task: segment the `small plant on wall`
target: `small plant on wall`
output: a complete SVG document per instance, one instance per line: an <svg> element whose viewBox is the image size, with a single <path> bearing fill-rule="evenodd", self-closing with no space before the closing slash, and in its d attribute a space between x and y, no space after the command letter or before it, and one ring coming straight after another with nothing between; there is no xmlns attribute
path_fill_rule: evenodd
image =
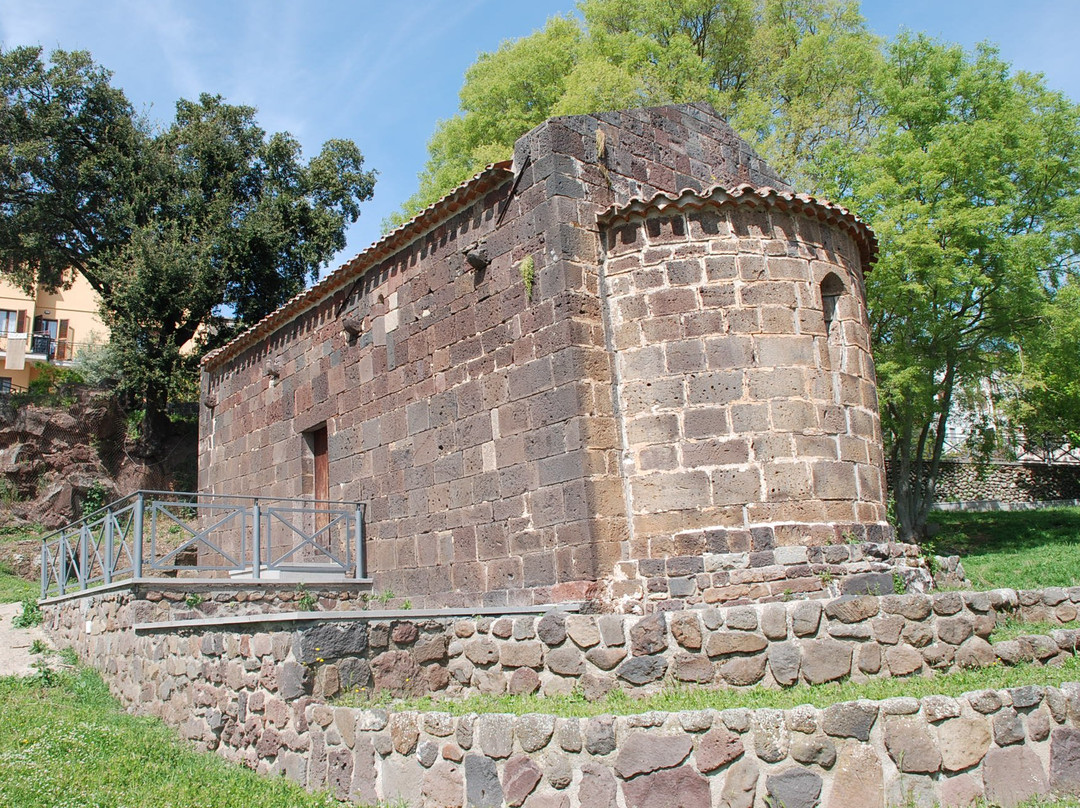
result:
<svg viewBox="0 0 1080 808"><path fill-rule="evenodd" d="M531 299L535 278L535 262L532 255L527 255L521 262L519 268L521 276L525 286L526 298Z"/></svg>

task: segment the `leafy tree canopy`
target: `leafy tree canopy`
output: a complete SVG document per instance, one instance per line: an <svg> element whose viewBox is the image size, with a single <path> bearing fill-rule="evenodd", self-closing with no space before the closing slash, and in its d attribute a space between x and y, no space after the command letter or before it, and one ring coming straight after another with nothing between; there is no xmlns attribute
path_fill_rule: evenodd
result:
<svg viewBox="0 0 1080 808"><path fill-rule="evenodd" d="M944 448L946 422L958 397L992 375L1013 371L1022 344L1046 326L1045 316L1058 283L1073 270L1077 249L1080 178L1080 109L1059 94L1047 90L1039 77L1013 74L991 46L981 46L973 53L920 36L903 35L891 44L871 90L878 110L870 139L861 148L831 151L832 195L845 198L876 227L882 252L867 285L886 445L894 462L896 508L901 536L911 538L921 534L934 494L934 484Z"/></svg>
<svg viewBox="0 0 1080 808"><path fill-rule="evenodd" d="M1003 378L1002 408L1007 419L1005 426L1010 443L1024 447L1045 459L1052 460L1062 448L1070 447L1074 452L1080 449L1080 282L1074 277L1057 291L1046 306L1038 327L1029 336L1017 357L1015 372Z"/></svg>
<svg viewBox="0 0 1080 808"><path fill-rule="evenodd" d="M866 88L881 54L854 1L850 0L586 0L578 5L583 18L555 17L532 36L504 43L496 52L482 54L466 73L458 115L439 123L429 143L429 161L420 175L420 188L385 225L401 224L492 161L509 158L515 140L548 117L648 105L708 100L778 169L801 187L817 188L815 152L836 137L848 142L860 138L867 129Z"/></svg>
<svg viewBox="0 0 1080 808"><path fill-rule="evenodd" d="M110 73L93 63L88 53L56 51L45 65L39 48L19 48L0 54L3 114L0 118L0 258L8 275L24 286L61 287L71 282L70 268L78 269L100 294L127 390L146 404L148 434L160 426L170 392L191 385L190 361L182 357L179 349L194 338L207 347L232 335L229 326L218 316L224 307L232 312L237 326L249 325L298 292L344 244L344 228L359 217L359 204L373 195L374 172L364 170L362 153L352 141L332 140L312 160L304 162L298 142L287 134L268 135L256 124L254 108L230 105L212 94L178 102L174 122L157 133L135 113L122 92L110 85Z"/></svg>

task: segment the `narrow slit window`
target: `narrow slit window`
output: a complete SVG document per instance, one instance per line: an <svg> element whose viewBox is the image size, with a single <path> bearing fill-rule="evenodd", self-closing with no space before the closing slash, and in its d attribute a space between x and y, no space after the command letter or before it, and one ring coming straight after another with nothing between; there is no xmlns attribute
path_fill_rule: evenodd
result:
<svg viewBox="0 0 1080 808"><path fill-rule="evenodd" d="M834 273L829 273L821 282L821 291L825 328L827 333L831 330L831 326L836 317L836 310L840 298L845 291L845 287L842 280Z"/></svg>

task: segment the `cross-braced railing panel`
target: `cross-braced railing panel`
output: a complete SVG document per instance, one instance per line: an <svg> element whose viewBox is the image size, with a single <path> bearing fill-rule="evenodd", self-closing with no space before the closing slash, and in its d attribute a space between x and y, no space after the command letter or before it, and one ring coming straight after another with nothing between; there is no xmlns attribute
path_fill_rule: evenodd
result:
<svg viewBox="0 0 1080 808"><path fill-rule="evenodd" d="M159 575L228 575L258 579L267 571L296 573L337 571L340 575L363 579L365 572L363 504L165 492L141 491L113 503L46 537L42 544L42 598L125 579Z"/></svg>
<svg viewBox="0 0 1080 808"><path fill-rule="evenodd" d="M183 554L195 549L198 554L197 566L203 570L234 570L243 567L243 541L238 552L228 553L211 537L239 524L240 533L245 534L248 508L206 502L201 508L182 503L154 501L150 509L150 569L169 571L191 568L197 564L188 563ZM201 520L209 521L208 525L200 527Z"/></svg>
<svg viewBox="0 0 1080 808"><path fill-rule="evenodd" d="M268 567L273 568L289 563L324 561L347 568L352 564L352 520L355 514L354 510L322 508L311 510L292 507L268 507L263 512L266 518L267 538L263 557ZM273 553L275 547L280 548L278 554Z"/></svg>

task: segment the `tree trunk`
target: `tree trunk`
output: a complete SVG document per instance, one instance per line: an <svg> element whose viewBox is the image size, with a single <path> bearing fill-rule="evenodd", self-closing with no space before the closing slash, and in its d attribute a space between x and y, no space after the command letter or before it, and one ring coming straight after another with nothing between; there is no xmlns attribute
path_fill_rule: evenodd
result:
<svg viewBox="0 0 1080 808"><path fill-rule="evenodd" d="M894 465L893 493L895 501L898 537L900 541L920 544L925 541L928 518L936 496L936 485L942 459L946 433L946 426L951 409L951 401L955 385L955 363L949 361L938 399L937 412L920 425L918 439L912 438L915 427L913 414L903 414L904 422L895 434L892 453ZM898 414L893 413L894 424L898 421Z"/></svg>
<svg viewBox="0 0 1080 808"><path fill-rule="evenodd" d="M169 433L170 423L168 416L168 392L165 386L155 383L148 383L144 398L144 417L140 428L139 442L142 452L148 455L152 455L158 450Z"/></svg>

